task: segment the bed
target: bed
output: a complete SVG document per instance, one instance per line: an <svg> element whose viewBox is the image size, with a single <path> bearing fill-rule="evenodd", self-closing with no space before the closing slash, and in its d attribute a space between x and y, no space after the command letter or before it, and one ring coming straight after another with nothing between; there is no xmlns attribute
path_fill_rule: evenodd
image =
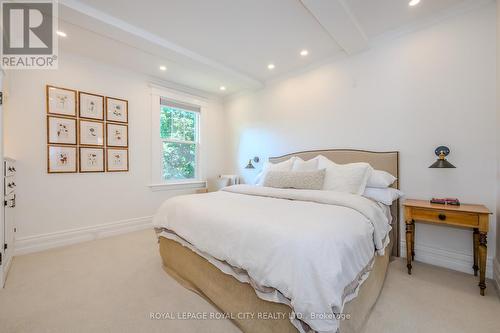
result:
<svg viewBox="0 0 500 333"><path fill-rule="evenodd" d="M271 189L240 185L216 193L200 194L182 198L163 206L155 217L155 223L159 237L159 247L165 271L182 285L198 294L214 305L229 319L244 332L252 333L281 332L310 332L317 331L351 333L359 331L365 322L381 291L390 257L399 255L399 205L397 201L384 212L392 219L392 228L386 228L386 234L377 235L382 225L378 210L358 198L335 194L323 195L312 191ZM307 160L322 155L337 163L367 162L375 168L399 177L398 152L376 152L339 149L298 152L268 159L272 163L278 163L295 156ZM368 229L371 231L376 254L367 262L365 246ZM321 222L322 217L350 221L345 225ZM295 242L293 248L283 249L289 245L281 243L283 233ZM272 221L283 220L285 224L261 222L266 217ZM357 221L365 218L370 221L369 228ZM307 228L300 224L307 219ZM391 186L399 188L398 180Z"/></svg>

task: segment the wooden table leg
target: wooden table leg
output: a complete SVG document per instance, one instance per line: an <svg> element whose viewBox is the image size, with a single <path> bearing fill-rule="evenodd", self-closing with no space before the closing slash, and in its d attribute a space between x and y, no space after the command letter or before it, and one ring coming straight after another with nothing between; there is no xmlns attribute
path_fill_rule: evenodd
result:
<svg viewBox="0 0 500 333"><path fill-rule="evenodd" d="M473 267L474 272L474 276L477 276L479 267L478 265L479 257L478 246L479 248L479 230L476 228L474 228L473 235L473 249L474 263L472 269Z"/></svg>
<svg viewBox="0 0 500 333"><path fill-rule="evenodd" d="M407 264L408 274L411 274L412 264L411 265L412 257L412 251L413 231L413 227L414 223L413 220L408 220L404 223L406 223L406 237L407 257Z"/></svg>
<svg viewBox="0 0 500 333"><path fill-rule="evenodd" d="M485 278L486 261L487 251L487 233L485 232L480 232L479 235L479 263L480 283L479 281L480 293L483 297L484 296L486 287Z"/></svg>
<svg viewBox="0 0 500 333"><path fill-rule="evenodd" d="M416 232L415 223L412 219L412 238L411 247L412 261L414 261L415 255L415 234Z"/></svg>

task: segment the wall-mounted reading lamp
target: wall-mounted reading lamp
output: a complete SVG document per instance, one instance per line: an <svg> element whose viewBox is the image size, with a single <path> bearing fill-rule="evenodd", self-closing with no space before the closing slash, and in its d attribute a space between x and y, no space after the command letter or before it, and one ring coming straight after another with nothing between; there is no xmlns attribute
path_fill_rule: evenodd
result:
<svg viewBox="0 0 500 333"><path fill-rule="evenodd" d="M249 160L247 165L246 165L245 169L255 169L254 164L253 166L252 159L254 163L259 163L260 159L259 157L255 156L254 158Z"/></svg>
<svg viewBox="0 0 500 333"><path fill-rule="evenodd" d="M435 153L438 158L429 168L457 168L447 160L446 161L446 156L448 156L450 152L449 148L445 146L440 146L435 149Z"/></svg>

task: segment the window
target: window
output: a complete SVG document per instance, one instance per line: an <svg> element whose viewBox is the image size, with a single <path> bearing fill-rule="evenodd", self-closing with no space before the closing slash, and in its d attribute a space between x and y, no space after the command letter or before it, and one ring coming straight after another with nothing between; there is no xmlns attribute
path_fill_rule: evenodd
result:
<svg viewBox="0 0 500 333"><path fill-rule="evenodd" d="M164 98L160 98L160 128L162 179L165 182L169 182L198 179L198 172L199 130L199 117L200 109L199 107L178 103Z"/></svg>
<svg viewBox="0 0 500 333"><path fill-rule="evenodd" d="M203 140L204 126L204 115L208 113L210 109L208 100L204 97L190 94L165 87L150 84L151 88L151 183L148 185L152 191L162 191L205 188L207 186L204 163L207 157L204 150Z"/></svg>

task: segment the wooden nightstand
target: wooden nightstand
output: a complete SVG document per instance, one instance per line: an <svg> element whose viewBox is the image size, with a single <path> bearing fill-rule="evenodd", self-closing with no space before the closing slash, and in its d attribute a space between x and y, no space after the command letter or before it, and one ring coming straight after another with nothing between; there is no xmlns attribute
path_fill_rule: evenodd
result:
<svg viewBox="0 0 500 333"><path fill-rule="evenodd" d="M407 262L408 274L411 274L412 267L411 263L415 255L414 243L415 221L441 225L468 228L473 230L473 235L474 263L473 268L475 277L479 269L480 279L479 285L480 289L480 294L484 296L484 291L486 288L485 279L485 275L487 251L487 234L489 227L489 215L492 213L483 205L463 204L459 206L432 204L428 201L422 200L414 200L408 199L403 204L405 211L406 234Z"/></svg>

